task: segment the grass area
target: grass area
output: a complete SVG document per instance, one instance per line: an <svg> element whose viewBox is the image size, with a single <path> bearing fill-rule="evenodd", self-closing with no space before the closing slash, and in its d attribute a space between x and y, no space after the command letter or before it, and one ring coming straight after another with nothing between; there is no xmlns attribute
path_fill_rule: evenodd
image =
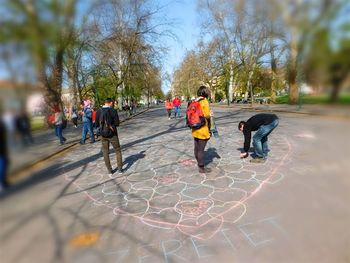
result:
<svg viewBox="0 0 350 263"><path fill-rule="evenodd" d="M318 96L310 95L301 95L301 103L304 104L329 104L329 96L327 95L316 95ZM336 103L339 104L350 104L350 93L346 93L348 94L341 94L337 100ZM276 103L279 104L287 104L288 102L288 95L283 95L285 96L280 96L276 98Z"/></svg>
<svg viewBox="0 0 350 263"><path fill-rule="evenodd" d="M44 117L42 116L38 116L31 118L31 127L32 131L34 131L44 129L45 125L44 124Z"/></svg>

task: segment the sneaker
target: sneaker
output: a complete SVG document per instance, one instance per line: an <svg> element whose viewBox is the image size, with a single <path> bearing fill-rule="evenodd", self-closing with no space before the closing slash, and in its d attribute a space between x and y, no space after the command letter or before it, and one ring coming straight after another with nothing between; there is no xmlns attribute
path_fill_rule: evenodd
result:
<svg viewBox="0 0 350 263"><path fill-rule="evenodd" d="M119 174L123 174L123 170L118 168L118 170L117 168L115 172Z"/></svg>
<svg viewBox="0 0 350 263"><path fill-rule="evenodd" d="M203 167L198 167L199 173L210 173L212 171L211 168Z"/></svg>
<svg viewBox="0 0 350 263"><path fill-rule="evenodd" d="M264 163L265 161L265 159L258 157L254 158L249 161L252 163Z"/></svg>

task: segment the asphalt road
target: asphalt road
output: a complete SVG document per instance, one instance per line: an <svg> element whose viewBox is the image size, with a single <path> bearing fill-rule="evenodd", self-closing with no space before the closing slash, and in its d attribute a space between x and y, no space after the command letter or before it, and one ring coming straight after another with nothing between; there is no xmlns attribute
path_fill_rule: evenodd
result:
<svg viewBox="0 0 350 263"><path fill-rule="evenodd" d="M238 121L249 119L253 112L232 109L214 108L220 139L212 138L206 147L206 161L213 170L209 175L199 175L193 155L193 141L189 129L184 126L184 119L167 119L164 109L151 110L123 124L119 130L123 151L125 174L108 177L98 144L79 146L49 162L33 178L0 198L0 262L85 262L320 262L350 262L350 185L349 138L350 122L321 117L280 113L280 124L269 137L271 153L265 164L250 164L249 159L239 160L239 150L243 143L243 137L237 128ZM115 154L111 153L111 161L116 166Z"/></svg>

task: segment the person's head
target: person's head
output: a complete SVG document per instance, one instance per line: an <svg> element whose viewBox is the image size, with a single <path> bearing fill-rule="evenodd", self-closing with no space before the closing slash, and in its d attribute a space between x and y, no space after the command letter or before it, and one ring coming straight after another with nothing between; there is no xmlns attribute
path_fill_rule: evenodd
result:
<svg viewBox="0 0 350 263"><path fill-rule="evenodd" d="M238 125L238 129L243 132L244 127L246 122L244 121L240 121Z"/></svg>
<svg viewBox="0 0 350 263"><path fill-rule="evenodd" d="M209 96L209 91L207 87L205 86L200 86L197 92L197 96L200 97L208 98Z"/></svg>
<svg viewBox="0 0 350 263"><path fill-rule="evenodd" d="M113 100L110 98L106 98L104 102L105 106L112 107L113 107Z"/></svg>
<svg viewBox="0 0 350 263"><path fill-rule="evenodd" d="M85 99L83 102L85 108L91 108L91 101L89 99Z"/></svg>

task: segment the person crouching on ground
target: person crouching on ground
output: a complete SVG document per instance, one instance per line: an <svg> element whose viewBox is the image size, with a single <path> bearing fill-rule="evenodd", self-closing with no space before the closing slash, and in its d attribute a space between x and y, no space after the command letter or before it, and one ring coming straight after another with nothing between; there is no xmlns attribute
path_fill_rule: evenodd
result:
<svg viewBox="0 0 350 263"><path fill-rule="evenodd" d="M195 101L199 102L202 113L205 118L205 124L201 127L197 129L192 128L192 135L194 139L194 154L197 161L198 168L200 173L210 173L212 169L205 167L204 159L204 150L207 143L210 138L209 123L210 118L212 114L210 109L208 100L209 92L206 86L201 86L197 92L197 97Z"/></svg>
<svg viewBox="0 0 350 263"><path fill-rule="evenodd" d="M248 152L250 147L251 137L251 131L257 131L253 137L253 144L254 148L255 156L250 162L257 163L261 163L265 161L267 157L269 151L268 146L268 135L278 126L279 122L278 117L274 114L268 114L262 113L253 116L246 121L239 121L238 129L244 134L244 152L240 154L240 158L245 158L249 156Z"/></svg>
<svg viewBox="0 0 350 263"><path fill-rule="evenodd" d="M111 142L116 154L117 163L118 167L116 171L120 174L123 172L122 167L123 163L122 162L122 156L120 144L117 129L120 123L119 118L117 111L113 107L113 103L112 99L108 98L105 101L105 102L103 107L97 111L96 118L96 124L99 129L99 132L102 138L101 140L102 144L102 150L105 163L107 169L110 177L113 173L112 167L111 165L109 155L109 146Z"/></svg>

